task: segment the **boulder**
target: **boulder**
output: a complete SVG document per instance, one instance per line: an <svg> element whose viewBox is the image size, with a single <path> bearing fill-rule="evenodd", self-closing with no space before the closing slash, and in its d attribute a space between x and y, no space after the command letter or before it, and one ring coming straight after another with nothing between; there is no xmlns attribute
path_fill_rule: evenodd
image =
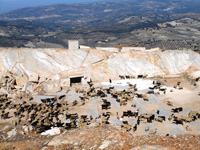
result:
<svg viewBox="0 0 200 150"><path fill-rule="evenodd" d="M27 81L22 90L24 92L26 92L28 87L28 86L31 84Z"/></svg>
<svg viewBox="0 0 200 150"><path fill-rule="evenodd" d="M34 92L34 87L31 85L30 84L27 88L28 91L32 93Z"/></svg>
<svg viewBox="0 0 200 150"><path fill-rule="evenodd" d="M32 82L39 82L39 75L37 74L31 74L29 77L29 81Z"/></svg>
<svg viewBox="0 0 200 150"><path fill-rule="evenodd" d="M59 128L57 127L52 127L52 128L46 131L41 133L41 135L50 135L51 136L56 135L61 133Z"/></svg>
<svg viewBox="0 0 200 150"><path fill-rule="evenodd" d="M16 129L12 129L11 131L7 132L8 137L12 137L16 135L17 133Z"/></svg>
<svg viewBox="0 0 200 150"><path fill-rule="evenodd" d="M16 82L17 86L21 87L25 87L23 86L27 83L27 79L24 75L23 77L16 77Z"/></svg>

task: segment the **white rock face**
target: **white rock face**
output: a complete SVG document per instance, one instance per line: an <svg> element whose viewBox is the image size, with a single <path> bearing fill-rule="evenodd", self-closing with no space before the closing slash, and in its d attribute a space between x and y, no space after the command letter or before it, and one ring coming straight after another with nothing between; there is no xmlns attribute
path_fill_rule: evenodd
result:
<svg viewBox="0 0 200 150"><path fill-rule="evenodd" d="M194 55L194 53L192 52L186 53L185 51L181 52L180 50L177 54L177 51L172 51L169 53L167 53L159 56L161 57L160 63L161 67L167 71L167 74L177 74L181 73L185 71L191 66L195 66L199 68L200 68L200 55Z"/></svg>
<svg viewBox="0 0 200 150"><path fill-rule="evenodd" d="M182 73L186 71L190 66L194 66L200 69L200 55L191 51L173 51L161 52L157 51L159 52L129 52L125 54L120 54L117 56L109 59L108 62L109 75L114 78L117 78L118 75L131 75L148 74L148 77L163 75L174 75Z"/></svg>
<svg viewBox="0 0 200 150"><path fill-rule="evenodd" d="M130 58L119 55L119 56L112 58L108 60L109 65L109 74L113 77L118 77L120 75L133 75L146 74L150 77L157 75L164 75L165 73L158 67L152 64L148 61L144 59L142 59Z"/></svg>
<svg viewBox="0 0 200 150"><path fill-rule="evenodd" d="M45 76L45 77L54 75L62 71L67 70L68 70L82 66L86 66L97 61L100 61L99 57L96 56L92 54L87 54L85 51L81 50L72 50L74 51L66 50L44 49L10 49L2 50L1 48L0 53L0 70L7 70L11 71L15 73L21 71L21 72L25 72L28 76L31 76L37 74L41 76Z"/></svg>
<svg viewBox="0 0 200 150"><path fill-rule="evenodd" d="M89 49L85 50L78 50L56 49L34 49L0 48L0 71L8 70L19 76L23 74L27 74L28 78L31 80L39 75L40 79L45 78L52 77L59 73L63 72L61 79L59 76L59 80L68 78L67 74L71 72L84 72L83 74L87 76L91 76L93 81L108 81L109 78L113 80L119 79L119 75L133 75L148 74L148 77L156 76L161 75L174 75L182 73L186 71L189 67L193 66L197 68L197 71L200 71L200 54L190 51L167 51L163 52L157 51L133 51L121 53L117 53L105 51L97 50L93 51Z"/></svg>
<svg viewBox="0 0 200 150"><path fill-rule="evenodd" d="M1 66L3 69L12 70L18 60L18 55L17 51L9 51L5 50L0 52L1 62Z"/></svg>

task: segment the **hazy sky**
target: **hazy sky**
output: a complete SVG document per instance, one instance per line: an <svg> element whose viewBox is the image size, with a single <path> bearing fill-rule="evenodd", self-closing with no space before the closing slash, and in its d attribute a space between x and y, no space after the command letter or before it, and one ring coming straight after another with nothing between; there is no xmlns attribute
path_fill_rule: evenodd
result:
<svg viewBox="0 0 200 150"><path fill-rule="evenodd" d="M56 4L67 4L78 3L87 2L91 2L104 1L102 0L0 0L0 13L2 13L17 9L18 8L28 7L39 6L49 5Z"/></svg>

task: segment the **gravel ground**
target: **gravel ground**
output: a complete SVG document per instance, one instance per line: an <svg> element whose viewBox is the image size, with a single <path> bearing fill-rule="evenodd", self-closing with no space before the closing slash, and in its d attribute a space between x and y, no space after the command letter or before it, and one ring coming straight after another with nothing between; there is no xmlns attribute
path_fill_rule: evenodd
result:
<svg viewBox="0 0 200 150"><path fill-rule="evenodd" d="M121 149L142 150L150 150L148 149L155 150L159 149L174 150L200 150L200 135L181 135L163 136L155 135L149 136L151 135L136 136L134 137L130 134L109 125L105 125L107 126L90 127L68 131L57 136L43 136L35 134L29 133L25 135L18 135L14 137L5 139L0 138L0 150L11 149L16 149L25 150L29 149L40 150L38 149L47 150L53 150L57 149L61 150L84 149L99 149L103 148L106 150L117 150Z"/></svg>

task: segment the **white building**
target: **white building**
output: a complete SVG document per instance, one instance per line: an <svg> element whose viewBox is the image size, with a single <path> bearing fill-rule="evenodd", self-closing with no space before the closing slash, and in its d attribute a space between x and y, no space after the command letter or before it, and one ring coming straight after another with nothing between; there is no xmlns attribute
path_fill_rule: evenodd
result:
<svg viewBox="0 0 200 150"><path fill-rule="evenodd" d="M68 40L68 49L71 50L78 50L79 48L79 41L77 40Z"/></svg>

